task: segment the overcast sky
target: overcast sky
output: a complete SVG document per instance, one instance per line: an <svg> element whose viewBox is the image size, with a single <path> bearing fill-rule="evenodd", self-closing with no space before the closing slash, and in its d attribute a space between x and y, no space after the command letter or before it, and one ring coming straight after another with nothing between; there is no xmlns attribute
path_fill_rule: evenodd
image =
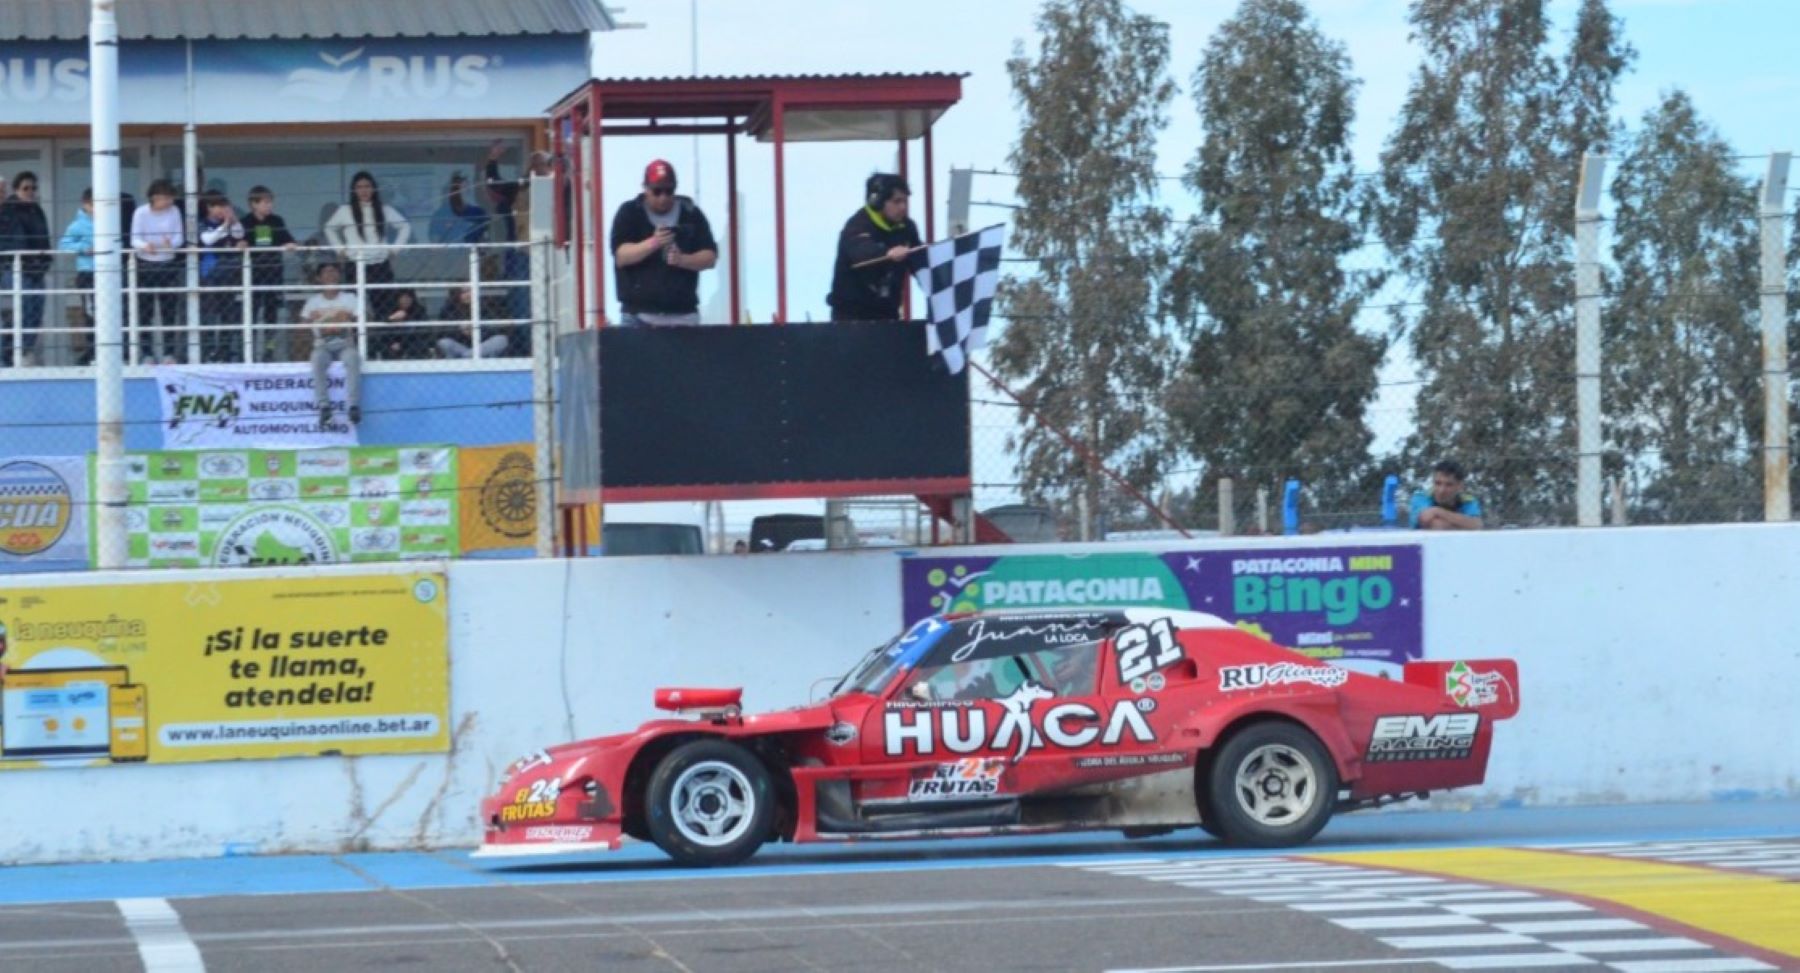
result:
<svg viewBox="0 0 1800 973"><path fill-rule="evenodd" d="M1033 45L1036 3L1028 0L913 0L897 4L852 3L841 0L622 0L620 19L646 26L595 36L595 73L602 77L687 75L697 57L699 74L734 74L935 71L967 72L961 103L946 114L934 131L940 222L950 166L1003 169L1019 123L1003 65L1018 40ZM1665 90L1682 87L1741 154L1754 156L1800 144L1800 62L1791 52L1800 35L1800 0L1613 0L1639 58L1618 89L1621 113L1633 127ZM858 205L864 177L894 164L893 145L819 144L790 148L788 155L789 318L822 320L837 230ZM1362 84L1354 133L1357 169L1373 170L1416 63L1417 53L1409 42L1405 0L1313 0L1311 6L1326 33L1345 42ZM1159 146L1162 172L1179 175L1202 136L1190 93L1192 73L1212 32L1236 7L1235 0L1139 0L1133 8L1170 23L1173 72L1181 87ZM662 154L680 170L683 192L695 195L724 239L724 159L722 142L715 136L696 149L693 138L615 139L607 144L608 211L637 189L645 161ZM746 145L740 153L747 307L756 322L768 321L773 312L771 156L767 145ZM1394 444L1410 427L1413 367L1399 348L1382 369L1383 389L1370 416L1378 451ZM979 406L975 418L976 479L983 482L1010 479L1010 463L998 453L1011 411ZM973 199L1012 202L1012 182L1002 177L976 176ZM1193 210L1180 184L1164 183L1164 200L1179 214ZM1564 38L1577 0L1550 0ZM1005 221L1006 210L976 208L974 222ZM725 279L721 268L702 289L702 300ZM1385 316L1371 311L1365 325L1385 330ZM1743 169L1760 177L1763 161L1747 158ZM918 195L920 158L915 145L912 168Z"/></svg>
<svg viewBox="0 0 1800 973"><path fill-rule="evenodd" d="M967 71L963 101L944 117L934 133L940 201L951 165L1002 169L1019 122L1003 66L1016 41L1031 43L1037 3L1026 0L912 0L903 4L846 3L841 0L625 0L620 19L646 26L595 36L595 69L599 77L688 75L696 59L701 74L921 71ZM1685 87L1708 119L1746 156L1793 146L1800 134L1800 64L1791 53L1800 32L1800 4L1790 0L1614 0L1640 58L1619 89L1621 109L1633 124L1668 88ZM872 170L893 166L892 145L818 144L790 148L787 190L791 318L822 317L836 229L859 204L862 179ZM1417 59L1408 37L1405 0L1315 0L1311 5L1326 33L1344 41L1362 80L1354 144L1359 169L1373 169ZM1140 0L1134 8L1170 23L1174 72L1182 87L1159 147L1165 173L1180 173L1202 136L1189 91L1193 70L1213 30L1237 5L1225 0ZM723 234L723 143L715 136L695 150L693 138L612 140L607 146L608 209L637 189L644 161L659 154L669 159ZM748 302L756 320L768 320L773 302L771 156L767 146L754 145L740 153ZM1010 180L978 175L974 199L1012 201ZM1180 185L1168 184L1165 200L1178 211L1188 206ZM1552 9L1564 25L1572 16L1576 0L1552 0ZM975 221L1005 219L1003 209L976 210ZM912 164L917 192L920 160L916 149Z"/></svg>

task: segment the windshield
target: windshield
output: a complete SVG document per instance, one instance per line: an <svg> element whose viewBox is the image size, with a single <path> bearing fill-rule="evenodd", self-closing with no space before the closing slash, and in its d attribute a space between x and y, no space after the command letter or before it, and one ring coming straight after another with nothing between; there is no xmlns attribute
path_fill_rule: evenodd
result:
<svg viewBox="0 0 1800 973"><path fill-rule="evenodd" d="M914 666L951 627L940 618L933 617L921 620L899 636L873 649L834 687L831 696L835 697L855 693L876 693L884 687L899 670Z"/></svg>

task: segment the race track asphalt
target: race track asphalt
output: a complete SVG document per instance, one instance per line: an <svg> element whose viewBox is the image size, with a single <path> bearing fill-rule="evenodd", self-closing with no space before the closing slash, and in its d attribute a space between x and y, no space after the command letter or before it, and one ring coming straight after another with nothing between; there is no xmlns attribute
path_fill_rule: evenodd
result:
<svg viewBox="0 0 1800 973"><path fill-rule="evenodd" d="M0 868L0 971L124 971L495 971L1084 970L1281 971L1587 968L1631 973L1731 973L1738 970L1800 969L1800 802L1757 802L1682 806L1366 814L1338 819L1313 846L1281 853L1237 852L1186 833L1130 843L1109 833L1020 839L771 848L735 870L674 869L655 849L636 845L612 856L508 866L472 861L462 851Z"/></svg>

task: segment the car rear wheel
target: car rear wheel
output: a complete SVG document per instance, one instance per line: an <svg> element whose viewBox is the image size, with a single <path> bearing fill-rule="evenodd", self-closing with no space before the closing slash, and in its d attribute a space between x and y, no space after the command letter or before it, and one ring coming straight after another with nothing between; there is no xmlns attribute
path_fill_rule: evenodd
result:
<svg viewBox="0 0 1800 973"><path fill-rule="evenodd" d="M1330 818L1338 787L1335 767L1322 744L1306 729L1284 722L1257 723L1231 736L1212 760L1206 796L1208 830L1229 843L1255 847L1285 847L1301 844L1314 837Z"/></svg>
<svg viewBox="0 0 1800 973"><path fill-rule="evenodd" d="M734 864L751 856L766 839L770 831L776 797L769 772L755 756L738 745L720 740L700 740L681 745L664 757L652 774L647 789L647 826L653 841L676 861L687 865L710 866Z"/></svg>

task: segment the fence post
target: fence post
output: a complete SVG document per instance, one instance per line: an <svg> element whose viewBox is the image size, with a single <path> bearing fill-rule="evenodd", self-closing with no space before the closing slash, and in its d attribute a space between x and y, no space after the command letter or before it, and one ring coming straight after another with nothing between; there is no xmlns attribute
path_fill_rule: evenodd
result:
<svg viewBox="0 0 1800 973"><path fill-rule="evenodd" d="M127 350L129 365L139 365L140 346L139 339L140 330L139 275L139 264L135 251L129 251L127 255L128 260L125 302L128 327Z"/></svg>
<svg viewBox="0 0 1800 973"><path fill-rule="evenodd" d="M1258 532L1265 535L1269 533L1269 518L1268 491L1266 487L1258 486L1256 493L1256 516Z"/></svg>
<svg viewBox="0 0 1800 973"><path fill-rule="evenodd" d="M242 318L242 341L241 356L244 363L253 363L258 359L254 352L254 333L252 325L253 318L252 263L249 249L239 250L241 269L240 299Z"/></svg>
<svg viewBox="0 0 1800 973"><path fill-rule="evenodd" d="M481 290L480 257L478 245L470 245L468 249L468 266L471 296L470 307L470 356L475 359L480 359L482 338L481 321L481 307L482 299Z"/></svg>
<svg viewBox="0 0 1800 973"><path fill-rule="evenodd" d="M536 508L535 550L538 557L554 557L556 468L554 451L555 405L553 398L557 330L553 317L551 303L551 236L534 231L530 254L531 322L526 332L531 341L534 457ZM538 206L549 194L548 188L538 191L534 180L533 220L540 208L549 213L551 206Z"/></svg>
<svg viewBox="0 0 1800 973"><path fill-rule="evenodd" d="M1579 526L1600 526L1602 501L1601 426L1600 403L1601 363L1599 247L1600 207L1607 157L1596 153L1584 153L1575 210L1576 226L1576 355L1578 460L1577 473L1577 522Z"/></svg>
<svg viewBox="0 0 1800 973"><path fill-rule="evenodd" d="M1219 480L1218 489L1218 510L1219 532L1221 536L1233 536L1236 532L1235 523L1234 486L1232 478L1224 477Z"/></svg>
<svg viewBox="0 0 1800 973"><path fill-rule="evenodd" d="M360 359L367 361L366 335L369 310L366 285L366 263L361 260L353 260L356 270L355 290L357 295L358 311L356 326L358 351ZM323 340L323 335L315 339L316 343Z"/></svg>
<svg viewBox="0 0 1800 973"><path fill-rule="evenodd" d="M1791 152L1771 153L1761 193L1761 306L1764 420L1763 466L1765 521L1791 520L1789 421L1789 366L1788 362L1786 280L1787 246L1785 200L1790 166Z"/></svg>
<svg viewBox="0 0 1800 973"><path fill-rule="evenodd" d="M14 252L11 256L9 272L11 314L12 318L11 328L12 333L10 361L4 363L13 367L20 367L22 356L23 327L22 284L22 253Z"/></svg>

